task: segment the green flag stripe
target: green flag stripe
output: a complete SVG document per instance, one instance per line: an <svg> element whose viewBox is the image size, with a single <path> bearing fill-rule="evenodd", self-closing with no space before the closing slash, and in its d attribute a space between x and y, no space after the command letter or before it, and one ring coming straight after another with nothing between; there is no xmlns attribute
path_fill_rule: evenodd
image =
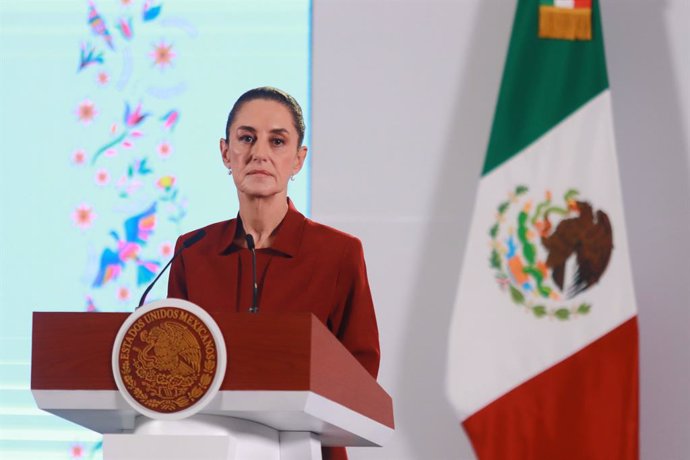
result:
<svg viewBox="0 0 690 460"><path fill-rule="evenodd" d="M603 40L598 1L594 0L592 6L592 41L574 41L543 39L538 38L538 20L540 0L519 0L487 152L482 175L486 174L519 152L573 112L608 87Z"/></svg>

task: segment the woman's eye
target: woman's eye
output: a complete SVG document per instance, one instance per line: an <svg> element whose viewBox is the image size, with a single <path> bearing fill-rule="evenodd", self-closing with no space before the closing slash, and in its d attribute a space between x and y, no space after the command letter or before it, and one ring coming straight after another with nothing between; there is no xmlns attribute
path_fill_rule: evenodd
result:
<svg viewBox="0 0 690 460"><path fill-rule="evenodd" d="M248 143L252 143L254 140L253 136L247 135L243 135L241 136L240 137L240 141L243 142Z"/></svg>
<svg viewBox="0 0 690 460"><path fill-rule="evenodd" d="M283 145L285 143L283 139L282 139L277 138L272 140L273 145L279 146L277 145Z"/></svg>

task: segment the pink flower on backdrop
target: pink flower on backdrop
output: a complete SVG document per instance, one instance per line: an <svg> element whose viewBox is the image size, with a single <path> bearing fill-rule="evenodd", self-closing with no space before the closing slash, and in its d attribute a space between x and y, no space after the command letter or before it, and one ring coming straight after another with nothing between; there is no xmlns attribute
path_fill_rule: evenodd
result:
<svg viewBox="0 0 690 460"><path fill-rule="evenodd" d="M133 36L132 20L130 16L130 18L125 18L123 17L118 20L116 27L121 33L123 37L127 40L131 40Z"/></svg>
<svg viewBox="0 0 690 460"><path fill-rule="evenodd" d="M175 52L172 49L172 44L169 44L164 41L160 41L157 45L154 45L154 48L149 55L152 58L154 65L158 66L161 69L172 65L172 61L176 56Z"/></svg>
<svg viewBox="0 0 690 460"><path fill-rule="evenodd" d="M123 141L122 144L121 144L123 148L130 149L133 147L133 143L131 141L127 140Z"/></svg>
<svg viewBox="0 0 690 460"><path fill-rule="evenodd" d="M130 298L130 293L129 289L125 286L120 286L117 291L117 297L119 301L124 302L128 301Z"/></svg>
<svg viewBox="0 0 690 460"><path fill-rule="evenodd" d="M86 229L91 227L96 216L94 212L92 207L86 204L80 204L75 210L72 214L72 218L74 222L79 228Z"/></svg>
<svg viewBox="0 0 690 460"><path fill-rule="evenodd" d="M105 169L101 169L96 172L95 179L96 184L100 186L104 186L105 185L109 182L110 178L108 171Z"/></svg>
<svg viewBox="0 0 690 460"><path fill-rule="evenodd" d="M84 150L80 149L73 152L72 157L72 162L77 165L81 165L85 163L86 158L86 154Z"/></svg>
<svg viewBox="0 0 690 460"><path fill-rule="evenodd" d="M132 128L137 126L144 121L144 119L150 115L149 113L142 113L142 107L140 102L132 112L129 103L126 103L124 117L124 123L128 128Z"/></svg>
<svg viewBox="0 0 690 460"><path fill-rule="evenodd" d="M83 458L84 451L82 446L79 444L73 444L70 448L70 455L72 459L79 459Z"/></svg>
<svg viewBox="0 0 690 460"><path fill-rule="evenodd" d="M163 242L160 246L160 253L162 257L166 258L171 256L173 252L173 245L169 242Z"/></svg>
<svg viewBox="0 0 690 460"><path fill-rule="evenodd" d="M90 124L98 113L94 103L88 99L86 99L79 103L76 112L79 121L86 125Z"/></svg>
<svg viewBox="0 0 690 460"><path fill-rule="evenodd" d="M103 71L98 73L97 78L97 83L102 86L104 86L108 84L110 80L110 76L105 72Z"/></svg>
<svg viewBox="0 0 690 460"><path fill-rule="evenodd" d="M157 145L157 150L158 153L161 158L168 158L172 153L173 149L171 145L166 141L163 141Z"/></svg>
<svg viewBox="0 0 690 460"><path fill-rule="evenodd" d="M117 156L117 150L113 148L112 148L105 151L104 154L107 157L113 157Z"/></svg>
<svg viewBox="0 0 690 460"><path fill-rule="evenodd" d="M176 110L171 110L163 116L160 120L164 122L164 126L166 129L173 130L179 120L179 112Z"/></svg>

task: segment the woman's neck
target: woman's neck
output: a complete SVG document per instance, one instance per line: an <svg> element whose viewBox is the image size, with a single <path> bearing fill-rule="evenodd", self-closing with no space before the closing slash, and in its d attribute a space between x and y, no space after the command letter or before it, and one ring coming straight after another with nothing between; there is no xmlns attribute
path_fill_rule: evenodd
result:
<svg viewBox="0 0 690 460"><path fill-rule="evenodd" d="M254 239L255 245L257 249L270 247L273 237L273 232L281 222L287 213L288 209L287 197L282 194L278 194L270 197L251 197L239 196L240 208L239 214L242 220L245 234L251 234Z"/></svg>

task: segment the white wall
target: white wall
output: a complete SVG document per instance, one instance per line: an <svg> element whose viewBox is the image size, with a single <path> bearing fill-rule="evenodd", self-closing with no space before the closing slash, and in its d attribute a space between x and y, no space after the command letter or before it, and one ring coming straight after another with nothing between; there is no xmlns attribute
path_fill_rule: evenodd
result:
<svg viewBox="0 0 690 460"><path fill-rule="evenodd" d="M471 459L472 451L445 399L444 380L447 332L476 187L488 137L514 11L514 3L503 0L314 0L312 163L313 167L313 218L357 235L363 240L381 331L383 361L379 380L394 398L397 429L395 438L384 449L353 449L352 459ZM690 290L689 276L690 184L690 31L690 1L609 0L602 6L626 214L641 322L642 458L690 458L690 399L687 394L690 354Z"/></svg>

